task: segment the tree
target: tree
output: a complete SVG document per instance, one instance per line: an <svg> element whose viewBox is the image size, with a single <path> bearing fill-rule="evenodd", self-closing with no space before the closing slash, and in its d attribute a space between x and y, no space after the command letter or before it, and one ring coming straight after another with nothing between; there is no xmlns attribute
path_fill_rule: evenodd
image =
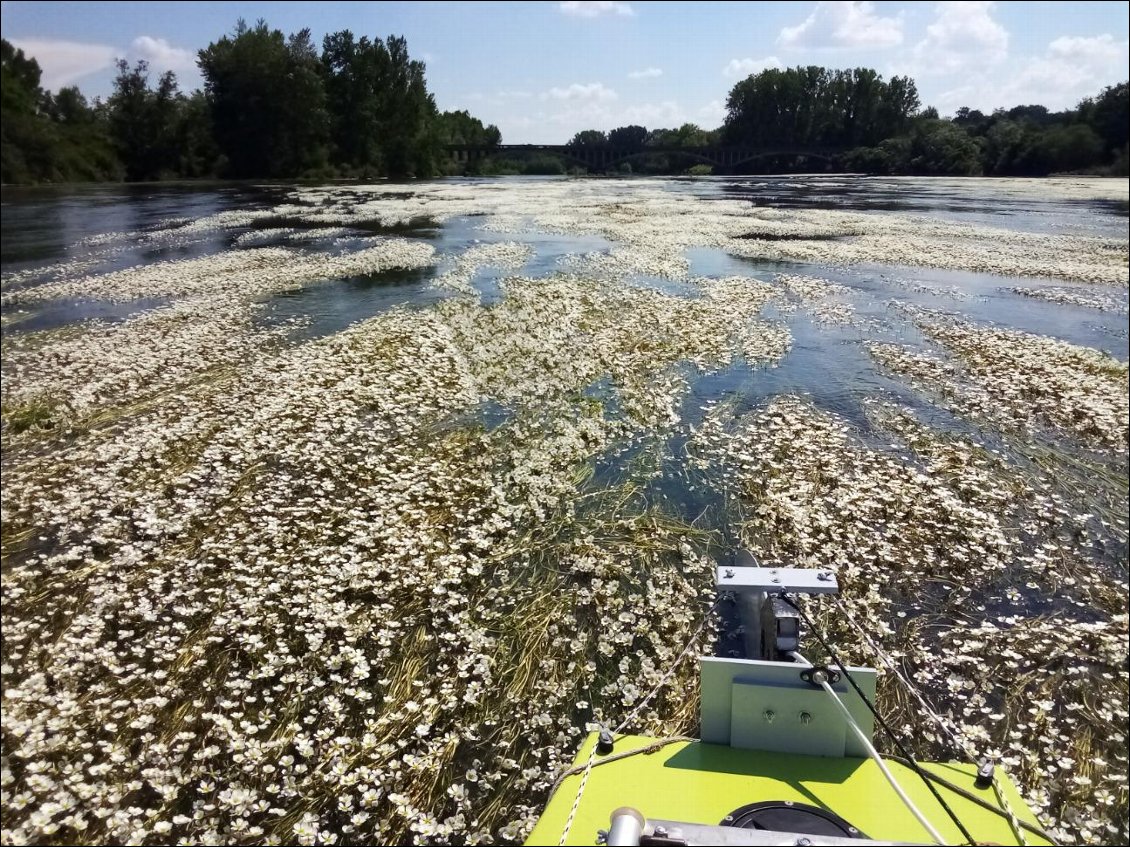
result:
<svg viewBox="0 0 1130 847"><path fill-rule="evenodd" d="M7 41L0 39L0 110L4 119L0 122L0 180L6 183L24 183L105 179L118 178L120 170L109 141L104 123L97 112L91 109L77 89L65 87L54 97L40 87L41 71L35 59L27 56Z"/></svg>
<svg viewBox="0 0 1130 847"><path fill-rule="evenodd" d="M108 102L110 132L129 180L155 179L177 173L178 166L177 132L184 100L179 92L175 74L169 71L162 75L155 90L149 87L147 62L140 59L132 69L125 60L117 60L118 74L114 82L114 91Z"/></svg>
<svg viewBox="0 0 1130 847"><path fill-rule="evenodd" d="M813 66L785 69L768 69L737 83L728 96L724 135L732 143L810 146L848 146L871 145L906 130L920 103L914 81L906 77L893 77L888 83L872 69L834 70Z"/></svg>
<svg viewBox="0 0 1130 847"><path fill-rule="evenodd" d="M280 30L270 30L262 19L252 28L240 20L231 36L225 36L199 52L198 62L203 76L216 143L227 159L230 175L238 177L298 175L325 163L329 121L319 59L311 43L309 30L304 30L286 39Z"/></svg>
<svg viewBox="0 0 1130 847"><path fill-rule="evenodd" d="M614 147L625 150L638 150L644 147L648 138L648 131L645 127L637 125L629 125L616 128L608 132L607 143Z"/></svg>
<svg viewBox="0 0 1130 847"><path fill-rule="evenodd" d="M602 131L596 130L585 130L576 133L572 139L568 142L567 146L574 147L597 147L607 145L608 141L606 134Z"/></svg>
<svg viewBox="0 0 1130 847"><path fill-rule="evenodd" d="M980 147L966 132L948 121L933 119L923 119L916 123L910 135L909 161L905 169L912 173L927 175L976 175L981 173Z"/></svg>
<svg viewBox="0 0 1130 847"><path fill-rule="evenodd" d="M1101 140L1108 153L1116 153L1125 147L1130 139L1130 83L1124 82L1114 86L1107 87L1094 99L1088 98L1080 103L1078 109L1081 120L1092 128Z"/></svg>

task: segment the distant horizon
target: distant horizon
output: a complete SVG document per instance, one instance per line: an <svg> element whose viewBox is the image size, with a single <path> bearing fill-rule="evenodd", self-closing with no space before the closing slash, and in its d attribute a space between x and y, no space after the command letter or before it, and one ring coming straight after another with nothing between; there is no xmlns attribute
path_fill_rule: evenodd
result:
<svg viewBox="0 0 1130 847"><path fill-rule="evenodd" d="M916 80L922 103L948 116L964 105L984 112L1031 104L1060 112L1128 77L1130 17L1126 3L899 3L893 2L684 4L640 2L447 3L194 3L175 6L150 3L40 3L4 1L0 34L39 63L48 90L75 85L90 99L111 93L115 59L148 60L154 75L173 69L184 92L202 87L195 53L234 29L236 19L262 20L288 34L309 26L317 46L327 33L350 28L357 36L405 35L411 55L426 62L428 83L441 110L464 110L501 129L504 144L563 144L578 131L638 123L652 129L694 123L709 129L723 124L726 96L736 81L765 68L816 65L832 68L869 66L885 76L908 75Z"/></svg>

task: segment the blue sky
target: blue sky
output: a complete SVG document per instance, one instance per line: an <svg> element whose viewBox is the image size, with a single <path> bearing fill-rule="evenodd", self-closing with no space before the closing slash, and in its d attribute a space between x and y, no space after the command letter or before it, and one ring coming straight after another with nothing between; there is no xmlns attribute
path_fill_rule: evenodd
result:
<svg viewBox="0 0 1130 847"><path fill-rule="evenodd" d="M784 2L780 3L584 2L474 3L26 2L3 1L1 34L41 62L47 88L76 84L89 96L104 96L110 91L114 57L146 58L155 70L176 70L184 91L202 84L194 64L195 52L231 29L240 16L252 22L259 18L288 33L309 26L318 44L325 33L348 28L358 35L405 35L412 55L427 61L429 85L441 109L466 109L501 128L506 143L562 143L578 130L640 123L652 128L690 121L712 128L722 122L726 95L736 80L765 67L819 64L831 67L872 66L885 75L909 74L917 81L922 100L948 115L961 105L984 109L1034 102L1060 109L1128 76L1127 2Z"/></svg>

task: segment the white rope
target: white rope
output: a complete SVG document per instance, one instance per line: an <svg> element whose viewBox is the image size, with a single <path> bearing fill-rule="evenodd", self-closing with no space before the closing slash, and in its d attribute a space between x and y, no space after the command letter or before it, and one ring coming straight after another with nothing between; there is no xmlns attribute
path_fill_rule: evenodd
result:
<svg viewBox="0 0 1130 847"><path fill-rule="evenodd" d="M820 684L827 693L831 696L850 727L867 750L870 756L875 762L891 786L906 806L938 845L947 843L911 800L904 792L884 763L880 755L862 730L838 695L826 680L822 680Z"/></svg>
<svg viewBox="0 0 1130 847"><path fill-rule="evenodd" d="M950 720L937 713L900 670L894 660L873 640L869 634L854 617L845 604L833 595L831 599L839 611L853 626L872 650L901 682L907 690L918 702L927 715L935 721L950 738L957 748L974 764L979 764L979 760L975 753L967 746L956 725Z"/></svg>
<svg viewBox="0 0 1130 847"><path fill-rule="evenodd" d="M615 729L612 734L620 735L624 729L669 680L682 662L695 648L699 637L709 622L710 616L720 601L720 598L715 600L707 610L701 624L664 674L644 699L640 701ZM594 740L570 813L565 823L558 847L565 845L579 807L595 758L598 740Z"/></svg>
<svg viewBox="0 0 1130 847"><path fill-rule="evenodd" d="M991 784L999 804L1006 814L1008 818L1010 826L1021 847L1026 847L1027 842L1023 834L1023 830L1018 819L1012 809L1006 798L1002 789L994 773L991 780Z"/></svg>
<svg viewBox="0 0 1130 847"><path fill-rule="evenodd" d="M874 652L900 681L906 689L918 702L927 715L933 719L972 763L979 766L980 761L976 754L967 746L956 724L951 720L937 713L918 690L901 671L893 659L874 641L866 630L851 613L846 604L833 594L831 598L839 611L859 633ZM994 772L991 783L1001 809L1005 812L1010 828L1021 847L1028 847L1021 824L1004 795Z"/></svg>
<svg viewBox="0 0 1130 847"><path fill-rule="evenodd" d="M564 826L559 842L559 847L564 847L573 823L586 787L588 778L593 766L599 739L594 739L586 765L582 773L580 784L571 809Z"/></svg>
<svg viewBox="0 0 1130 847"><path fill-rule="evenodd" d="M826 679L822 679L818 682L824 690L833 700L847 724L867 751L870 757L876 764L892 788L908 809L929 834L936 844L946 844L946 841L917 807L897 782L871 741L859 726L850 711ZM807 666L812 667L811 663L798 652L793 651L789 654Z"/></svg>

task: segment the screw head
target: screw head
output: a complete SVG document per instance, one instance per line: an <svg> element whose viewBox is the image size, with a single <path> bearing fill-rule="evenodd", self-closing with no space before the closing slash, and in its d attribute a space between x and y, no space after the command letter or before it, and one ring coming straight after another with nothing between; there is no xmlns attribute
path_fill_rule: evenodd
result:
<svg viewBox="0 0 1130 847"><path fill-rule="evenodd" d="M763 714L764 719L767 723L771 723L775 720L776 714L772 709L766 709Z"/></svg>
<svg viewBox="0 0 1130 847"><path fill-rule="evenodd" d="M812 723L813 718L812 714L806 711L802 711L799 715L799 720L802 725L808 725Z"/></svg>

